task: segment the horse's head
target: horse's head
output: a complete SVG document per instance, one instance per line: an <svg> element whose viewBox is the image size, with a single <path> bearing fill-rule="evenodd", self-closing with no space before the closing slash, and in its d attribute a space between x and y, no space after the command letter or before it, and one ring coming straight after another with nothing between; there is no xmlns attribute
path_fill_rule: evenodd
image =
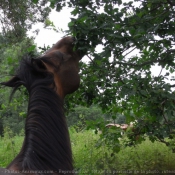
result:
<svg viewBox="0 0 175 175"><path fill-rule="evenodd" d="M57 94L61 97L63 97L68 94L73 92L78 89L80 81L79 74L78 75L79 69L78 63L82 57L83 56L80 56L78 52L73 50L74 46L74 38L72 37L65 37L59 41L51 48L47 51L46 50L46 54L42 56L48 58L53 63L54 67L46 63L44 63L46 67L49 72L53 73L54 77L55 84L56 86L56 90Z"/></svg>
<svg viewBox="0 0 175 175"><path fill-rule="evenodd" d="M30 92L30 89L32 85L32 83L37 82L36 79L40 78L42 79L44 72L49 72L53 74L54 81L56 93L62 98L63 98L68 94L72 93L76 90L77 90L79 86L80 80L78 72L79 72L79 68L78 64L80 60L83 57L77 52L79 51L74 51L74 38L72 37L65 37L59 41L43 55L40 57L36 59L29 59L29 61L25 60L21 64L16 76L15 76L8 81L6 82L0 83L2 84L10 87L14 87L14 92L20 85L24 85Z"/></svg>

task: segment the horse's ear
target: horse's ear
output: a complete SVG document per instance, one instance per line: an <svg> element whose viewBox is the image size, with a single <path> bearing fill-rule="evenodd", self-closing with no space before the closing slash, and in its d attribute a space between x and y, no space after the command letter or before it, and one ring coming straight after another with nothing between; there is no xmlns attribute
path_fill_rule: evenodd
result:
<svg viewBox="0 0 175 175"><path fill-rule="evenodd" d="M0 84L3 85L10 87L15 87L17 83L18 84L20 80L17 76L12 77L9 81L5 82L1 82Z"/></svg>
<svg viewBox="0 0 175 175"><path fill-rule="evenodd" d="M34 59L33 58L32 63L36 70L43 71L47 70L46 69L46 66L45 65L41 59Z"/></svg>

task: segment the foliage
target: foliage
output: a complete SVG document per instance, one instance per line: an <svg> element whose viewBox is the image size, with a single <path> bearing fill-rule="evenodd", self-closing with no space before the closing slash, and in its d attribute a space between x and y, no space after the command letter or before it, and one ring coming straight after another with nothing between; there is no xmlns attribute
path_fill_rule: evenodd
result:
<svg viewBox="0 0 175 175"><path fill-rule="evenodd" d="M69 113L67 117L67 122L69 127L72 126L70 127L74 126L78 132L79 131L80 131L86 128L87 126L87 121L89 120L94 121L98 120L102 119L101 120L105 119L105 117L102 112L100 108L96 106L92 106L89 108L81 106L78 106L74 108L73 111L69 112Z"/></svg>
<svg viewBox="0 0 175 175"><path fill-rule="evenodd" d="M90 175L116 174L124 175L129 174L168 174L168 172L166 171L173 172L175 164L175 158L174 153L172 153L170 149L163 144L159 142L152 143L147 139L141 144L135 147L122 147L120 152L117 154L112 154L111 150L108 149L105 144L99 149L96 148L96 143L99 137L99 135L93 133L92 130L77 133L73 128L70 128L70 133L71 141L75 163L74 162L75 171L79 173L79 175L87 174ZM0 167L6 167L19 151L22 145L23 137L19 135L13 137L9 136L11 131L8 129L6 129L4 136L6 137L0 138Z"/></svg>
<svg viewBox="0 0 175 175"><path fill-rule="evenodd" d="M15 99L14 97L9 103L10 95L12 89L5 88L1 88L0 91L0 124L1 122L0 129L0 135L3 135L2 130L3 132L3 128L7 127L11 128L12 132L16 134L18 134L24 126L24 118L26 117L27 107L27 99L28 95L26 90L22 87L15 95ZM8 47L1 49L0 67L1 73L0 82L6 81L7 80L14 75L22 58L25 53L30 54L37 55L36 48L36 47L31 39L27 38L28 39L25 39L20 43L13 44L13 46L9 45Z"/></svg>
<svg viewBox="0 0 175 175"><path fill-rule="evenodd" d="M14 134L10 128L9 127L5 127L4 130L4 137L0 137L0 167L6 167L14 158L19 152L19 151L21 148L23 140L23 137L20 135L14 135Z"/></svg>
<svg viewBox="0 0 175 175"><path fill-rule="evenodd" d="M174 33L175 29L175 3L171 0L154 0L156 1L146 0L141 1L135 0L131 1L113 0L104 0L88 1L86 0L56 1L51 0L53 6L54 4L59 12L66 5L73 8L71 13L73 16L69 25L69 29L68 33L71 34L77 38L77 49L86 54L89 59L89 64L81 63L81 86L78 92L70 96L69 100L76 104L86 105L97 104L102 108L104 112L110 114L115 120L116 112L126 116L126 122L138 120L136 128L137 134L147 134L152 141L158 140L170 145L164 139L167 137L171 138L175 128L175 115L174 111L175 107L174 103L175 95L173 87L175 86L170 80L174 74L175 66L174 61L175 51L173 47L175 43ZM152 73L154 69L159 70L155 73Z"/></svg>
<svg viewBox="0 0 175 175"><path fill-rule="evenodd" d="M75 93L69 96L66 100L68 109L76 105L89 106L96 104L101 107L103 111L106 115L111 117L110 121L116 121L118 114L126 117L126 123L137 120L134 131L130 137L130 141L133 145L135 135L147 135L151 141L159 140L167 145L172 146L171 141L168 141L164 138L169 137L173 142L175 127L175 103L174 82L169 82L173 78L175 65L174 60L175 51L174 47L175 41L174 35L175 27L175 3L171 0L141 0L143 1L134 0L125 2L124 0L98 0L94 1L80 0L73 0L63 1L51 0L47 1L41 0L23 1L19 0L17 3L15 0L8 1L4 0L1 2L0 9L5 16L0 16L3 30L0 39L0 46L3 53L1 59L1 73L6 75L10 72L11 75L14 71L11 66L18 65L18 60L9 56L9 53L14 54L17 46L15 45L7 49L3 46L11 43L15 43L24 39L26 35L26 31L30 29L32 24L39 22L44 22L45 26L50 26L54 27L54 24L47 18L51 8L55 7L59 12L63 7L67 6L72 8L72 16L67 33L72 35L77 38L76 48L90 59L88 63L81 63L81 85L79 90ZM111 133L106 133L104 137L110 137L115 142L116 137L121 135L111 131ZM97 126L103 130L106 123L97 121L95 125L92 121L92 127ZM3 110L4 103L1 99L1 110ZM82 122L85 120L85 116L81 115ZM153 74L154 69L159 69L159 71ZM79 124L80 129L84 123ZM23 110L17 112L23 114ZM32 51L34 48L30 45ZM3 76L2 80L6 79ZM26 51L27 49L21 50Z"/></svg>
<svg viewBox="0 0 175 175"><path fill-rule="evenodd" d="M172 138L169 143L169 148L173 151L171 152L175 153L175 135L172 135Z"/></svg>
<svg viewBox="0 0 175 175"><path fill-rule="evenodd" d="M32 28L32 25L38 22L43 22L47 19L51 9L47 4L47 1L43 0L39 0L39 4L33 2L29 0L17 0L19 1L13 0L1 0L0 9L0 14L1 12L0 19L0 23L2 30L4 46L5 45L12 43L21 42L26 36L26 32Z"/></svg>
<svg viewBox="0 0 175 175"><path fill-rule="evenodd" d="M0 67L1 69L1 73L3 76L3 77L1 76L3 82L4 81L5 81L7 77L6 76L14 75L15 72L18 67L19 63L25 54L30 54L37 55L36 47L33 42L33 40L29 38L24 38L22 42L19 42L15 44L6 46L7 47L2 47L1 50L0 63L1 63ZM0 42L0 45L4 43Z"/></svg>
<svg viewBox="0 0 175 175"><path fill-rule="evenodd" d="M120 114L116 114L116 118L115 120L111 119L111 116L109 115L104 114L101 109L97 106L93 105L89 107L77 106L70 110L67 116L67 119L68 127L74 127L74 129L78 132L79 132L85 129L93 128L95 131L95 133L99 133L99 128L103 129L98 125L102 122L105 124L113 123L124 124L125 122L125 116L124 116ZM103 131L108 131L108 128L107 130L104 126ZM114 128L115 130L116 132L116 128Z"/></svg>

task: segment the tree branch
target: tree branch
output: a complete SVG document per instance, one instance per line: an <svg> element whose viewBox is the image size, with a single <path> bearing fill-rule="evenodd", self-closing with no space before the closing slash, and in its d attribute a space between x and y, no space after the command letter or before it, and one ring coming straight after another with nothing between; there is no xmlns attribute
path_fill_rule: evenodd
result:
<svg viewBox="0 0 175 175"><path fill-rule="evenodd" d="M171 6L175 6L175 2L174 4L171 0L167 0L167 1Z"/></svg>
<svg viewBox="0 0 175 175"><path fill-rule="evenodd" d="M132 50L125 54L124 57L125 57L130 54L130 53L136 49L136 45Z"/></svg>
<svg viewBox="0 0 175 175"><path fill-rule="evenodd" d="M89 55L86 55L91 61L91 62L95 63L94 62Z"/></svg>
<svg viewBox="0 0 175 175"><path fill-rule="evenodd" d="M127 65L135 67L140 67L153 63L157 63L158 61L159 60L154 60L152 61L148 61L141 64L137 64L124 62L117 61L114 63L120 64Z"/></svg>
<svg viewBox="0 0 175 175"><path fill-rule="evenodd" d="M167 53L165 57L161 59L152 60L144 62L141 64L129 63L127 62L115 61L115 63L120 64L126 65L134 67L140 67L154 63L155 63L159 62L158 63L162 62L166 59L169 54L175 52L175 49L171 49L173 50L167 50Z"/></svg>
<svg viewBox="0 0 175 175"><path fill-rule="evenodd" d="M170 144L170 143L165 141L165 140L158 138L158 142L159 141L163 143L167 145L165 146L169 146Z"/></svg>

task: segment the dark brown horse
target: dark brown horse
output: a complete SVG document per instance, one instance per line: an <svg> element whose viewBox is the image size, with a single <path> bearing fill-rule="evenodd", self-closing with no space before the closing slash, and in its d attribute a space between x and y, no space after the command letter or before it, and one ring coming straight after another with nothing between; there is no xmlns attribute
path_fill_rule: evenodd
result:
<svg viewBox="0 0 175 175"><path fill-rule="evenodd" d="M64 97L78 89L80 81L79 74L78 76L79 69L78 65L79 61L82 57L77 51L74 51L73 47L74 37L65 37L59 41L41 57L35 59L25 58L21 63L16 75L8 81L0 84L14 88L12 94L22 85L26 87L29 93L29 97L28 112L25 127L25 136L22 148L18 155L15 158L7 167L7 169L0 169L0 174L4 175L3 172L7 175L12 173L29 174L73 174L73 164L71 147L69 135L63 108L63 103Z"/></svg>

